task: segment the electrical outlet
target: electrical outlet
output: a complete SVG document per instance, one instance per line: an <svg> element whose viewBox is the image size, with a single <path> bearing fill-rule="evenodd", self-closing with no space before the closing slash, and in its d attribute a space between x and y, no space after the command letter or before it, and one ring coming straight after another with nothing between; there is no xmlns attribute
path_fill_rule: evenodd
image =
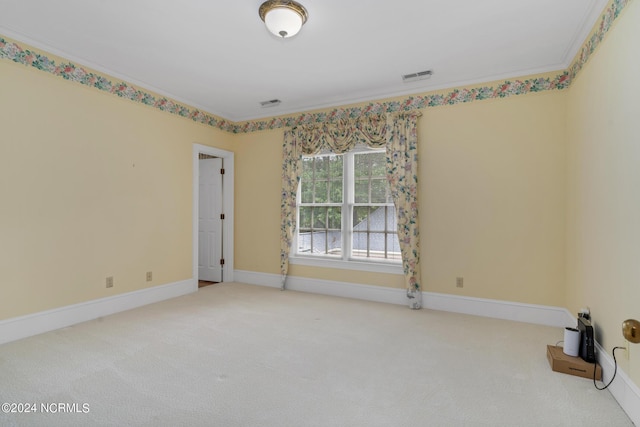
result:
<svg viewBox="0 0 640 427"><path fill-rule="evenodd" d="M152 281L152 272L150 271L146 273L146 281L148 282Z"/></svg>
<svg viewBox="0 0 640 427"><path fill-rule="evenodd" d="M106 288L110 288L114 286L114 280L112 276L110 276L106 278Z"/></svg>
<svg viewBox="0 0 640 427"><path fill-rule="evenodd" d="M623 349L618 350L622 353L621 355L624 360L629 360L630 346L630 342L625 339L620 346L625 348Z"/></svg>
<svg viewBox="0 0 640 427"><path fill-rule="evenodd" d="M464 280L463 277L457 277L456 280L456 287L459 288L463 288L464 284Z"/></svg>

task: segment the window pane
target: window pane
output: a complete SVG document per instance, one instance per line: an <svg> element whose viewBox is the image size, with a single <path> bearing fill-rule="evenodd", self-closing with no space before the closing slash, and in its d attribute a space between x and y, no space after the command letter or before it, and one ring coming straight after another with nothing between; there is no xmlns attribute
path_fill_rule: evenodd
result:
<svg viewBox="0 0 640 427"><path fill-rule="evenodd" d="M365 154L355 154L354 157L354 175L356 178L365 177L369 176L368 160Z"/></svg>
<svg viewBox="0 0 640 427"><path fill-rule="evenodd" d="M355 169L355 176L365 176L384 177L386 174L386 154L383 152L371 152L367 153L358 153L354 155Z"/></svg>
<svg viewBox="0 0 640 427"><path fill-rule="evenodd" d="M390 203L388 184L386 178L386 164L385 153L362 153L354 155L355 173L355 178L354 201L357 203Z"/></svg>
<svg viewBox="0 0 640 427"><path fill-rule="evenodd" d="M384 258L386 249L385 244L385 239L386 237L384 233L373 232L369 234L369 256L375 258Z"/></svg>
<svg viewBox="0 0 640 427"><path fill-rule="evenodd" d="M369 229L372 231L385 231L386 229L388 210L384 207L372 207L369 216Z"/></svg>
<svg viewBox="0 0 640 427"><path fill-rule="evenodd" d="M353 212L353 224L354 231L364 231L368 230L373 231L380 231L395 232L397 225L397 219L395 215L395 208L392 206L355 206Z"/></svg>
<svg viewBox="0 0 640 427"><path fill-rule="evenodd" d="M386 177L386 153L370 153L366 156L368 156L371 163L371 176L376 177Z"/></svg>
<svg viewBox="0 0 640 427"><path fill-rule="evenodd" d="M395 206L388 206L387 209L388 210L387 215L387 223L386 230L393 233L397 233L397 217L396 213Z"/></svg>
<svg viewBox="0 0 640 427"><path fill-rule="evenodd" d="M299 226L300 230L310 229L311 227L311 207L307 207L301 206L299 209Z"/></svg>
<svg viewBox="0 0 640 427"><path fill-rule="evenodd" d="M306 254L311 252L311 233L300 229L298 236L298 247L297 252L302 254Z"/></svg>
<svg viewBox="0 0 640 427"><path fill-rule="evenodd" d="M338 230L326 231L300 232L298 236L298 253L320 255L342 255L342 232Z"/></svg>
<svg viewBox="0 0 640 427"><path fill-rule="evenodd" d="M343 251L342 250L342 232L338 230L327 231L326 237L327 235L327 249L326 253L330 255L342 255Z"/></svg>
<svg viewBox="0 0 640 427"><path fill-rule="evenodd" d="M388 198L389 200L388 189L388 184L386 179L381 179L372 179L371 184L371 203L389 203Z"/></svg>
<svg viewBox="0 0 640 427"><path fill-rule="evenodd" d="M343 185L341 177L339 180L332 179L329 184L330 186L329 193L329 203L343 203Z"/></svg>
<svg viewBox="0 0 640 427"><path fill-rule="evenodd" d="M396 225L395 208L392 206L359 206L354 208L353 240L352 245L353 249L352 256L373 259L386 259L397 260L401 259L399 245L396 230Z"/></svg>
<svg viewBox="0 0 640 427"><path fill-rule="evenodd" d="M352 252L352 256L357 257L366 257L368 252L368 236L366 232L353 232Z"/></svg>
<svg viewBox="0 0 640 427"><path fill-rule="evenodd" d="M342 181L343 177L343 155L334 155L329 157L330 177Z"/></svg>
<svg viewBox="0 0 640 427"><path fill-rule="evenodd" d="M328 228L335 230L341 230L342 226L342 208L338 207L332 207L328 209Z"/></svg>
<svg viewBox="0 0 640 427"><path fill-rule="evenodd" d="M354 195L354 199L355 203L369 203L369 180L359 180L355 182Z"/></svg>
<svg viewBox="0 0 640 427"><path fill-rule="evenodd" d="M315 179L327 179L328 177L328 164L329 162L327 157L315 157Z"/></svg>
<svg viewBox="0 0 640 427"><path fill-rule="evenodd" d="M387 234L387 243L388 259L401 260L401 251L399 245L397 234Z"/></svg>
<svg viewBox="0 0 640 427"><path fill-rule="evenodd" d="M311 182L313 181L314 171L315 159L313 158L303 157L301 175L302 173L302 179L305 181Z"/></svg>
<svg viewBox="0 0 640 427"><path fill-rule="evenodd" d="M315 186L315 198L314 203L327 203L328 201L328 197L327 188L328 182L326 181L316 181Z"/></svg>
<svg viewBox="0 0 640 427"><path fill-rule="evenodd" d="M315 159L311 157L303 157L302 161L303 161L302 165L303 169L302 168L303 174L308 174L309 176L312 172L313 166Z"/></svg>
<svg viewBox="0 0 640 427"><path fill-rule="evenodd" d="M366 206L356 206L353 210L353 222L352 224L354 231L366 231L368 228L367 218L368 219L370 207Z"/></svg>
<svg viewBox="0 0 640 427"><path fill-rule="evenodd" d="M313 199L313 181L309 180L302 180L301 185L301 202L304 203L312 203Z"/></svg>
<svg viewBox="0 0 640 427"><path fill-rule="evenodd" d="M331 255L342 256L341 207L308 207L302 206L300 209L300 224L298 236L298 253L304 254L327 255ZM330 228L325 227L328 222Z"/></svg>
<svg viewBox="0 0 640 427"><path fill-rule="evenodd" d="M313 217L313 229L326 229L326 220L327 208L323 207L312 207Z"/></svg>
<svg viewBox="0 0 640 427"><path fill-rule="evenodd" d="M301 176L301 203L311 203L313 200L313 171L314 159L310 158L303 158Z"/></svg>

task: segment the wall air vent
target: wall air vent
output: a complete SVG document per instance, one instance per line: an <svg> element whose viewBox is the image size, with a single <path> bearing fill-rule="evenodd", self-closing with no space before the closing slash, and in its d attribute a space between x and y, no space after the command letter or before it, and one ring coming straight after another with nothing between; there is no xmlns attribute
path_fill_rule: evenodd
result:
<svg viewBox="0 0 640 427"><path fill-rule="evenodd" d="M278 99L274 99L272 100L271 100L260 102L261 107L264 108L272 107L281 104L282 101Z"/></svg>
<svg viewBox="0 0 640 427"><path fill-rule="evenodd" d="M416 81L423 80L430 78L433 74L433 70L425 70L427 71L422 71L414 73L403 75L402 78L404 83L408 83Z"/></svg>

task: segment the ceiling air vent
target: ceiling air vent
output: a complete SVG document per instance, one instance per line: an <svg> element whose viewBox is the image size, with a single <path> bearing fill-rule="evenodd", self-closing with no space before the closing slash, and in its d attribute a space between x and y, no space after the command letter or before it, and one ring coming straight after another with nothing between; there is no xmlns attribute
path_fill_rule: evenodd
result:
<svg viewBox="0 0 640 427"><path fill-rule="evenodd" d="M278 99L274 99L272 100L271 100L260 102L261 107L264 108L272 107L281 104L282 101Z"/></svg>
<svg viewBox="0 0 640 427"><path fill-rule="evenodd" d="M427 71L422 71L414 73L403 75L402 78L404 83L408 83L416 81L423 80L430 78L432 76L433 72L432 70L425 70Z"/></svg>

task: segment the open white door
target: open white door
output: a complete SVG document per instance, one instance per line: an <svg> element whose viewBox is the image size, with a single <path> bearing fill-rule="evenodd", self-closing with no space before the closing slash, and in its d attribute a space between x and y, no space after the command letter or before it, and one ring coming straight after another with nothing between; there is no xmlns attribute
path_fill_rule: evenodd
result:
<svg viewBox="0 0 640 427"><path fill-rule="evenodd" d="M223 212L222 177L223 160L219 158L199 159L199 177L198 252L198 280L217 282L222 281L223 238L222 232L223 228L223 221L221 216Z"/></svg>

